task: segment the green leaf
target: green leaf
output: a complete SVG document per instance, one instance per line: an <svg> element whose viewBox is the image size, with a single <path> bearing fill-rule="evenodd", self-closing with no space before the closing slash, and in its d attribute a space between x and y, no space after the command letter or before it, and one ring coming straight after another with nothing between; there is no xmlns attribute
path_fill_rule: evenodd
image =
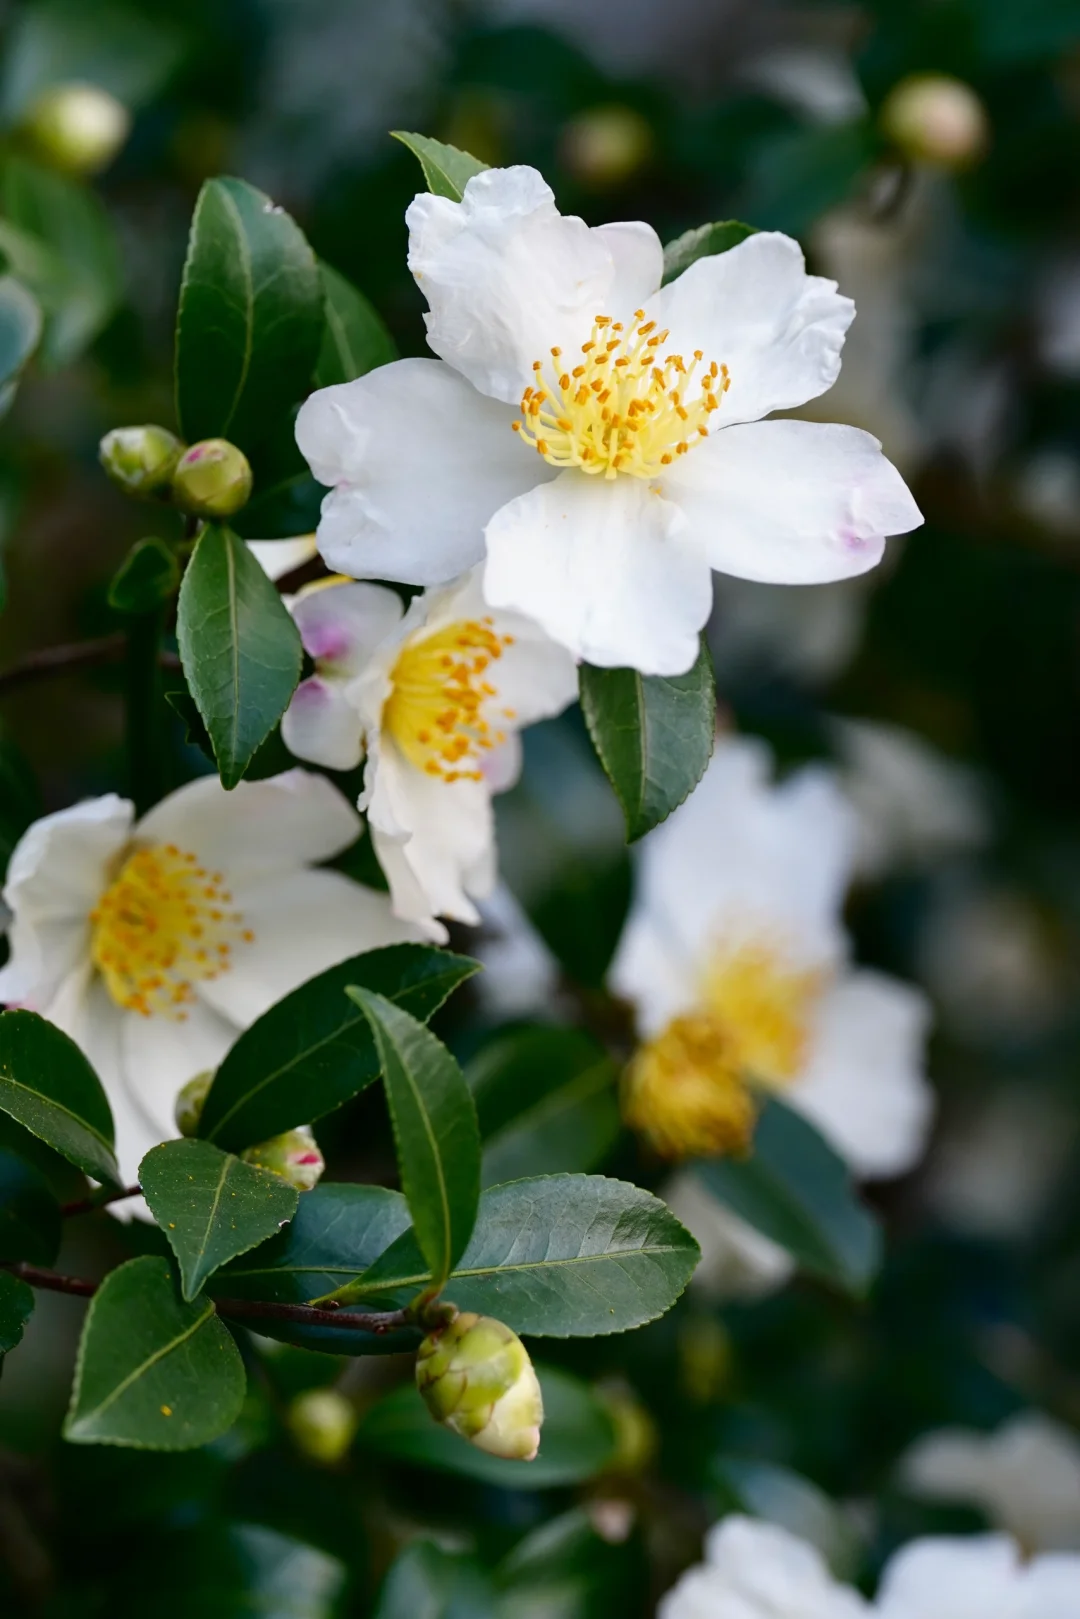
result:
<svg viewBox="0 0 1080 1619"><path fill-rule="evenodd" d="M336 270L320 260L319 268L325 299L325 331L315 371L315 384L324 387L351 381L397 358L397 351L393 339L377 312L364 295Z"/></svg>
<svg viewBox="0 0 1080 1619"><path fill-rule="evenodd" d="M118 611L133 614L143 614L163 605L175 592L180 582L180 571L175 552L161 538L149 537L136 542L120 565L109 584L107 597L109 605Z"/></svg>
<svg viewBox="0 0 1080 1619"><path fill-rule="evenodd" d="M429 192L456 202L461 202L467 182L475 175L490 167L468 153L420 134L392 131L392 136L406 146L419 160Z"/></svg>
<svg viewBox="0 0 1080 1619"><path fill-rule="evenodd" d="M665 1313L683 1291L699 1258L698 1245L661 1200L629 1183L600 1176L563 1174L516 1181L482 1192L473 1237L446 1285L447 1296L461 1308L494 1315L523 1335L561 1337L602 1335L633 1329ZM402 1307L431 1281L412 1230L399 1237L360 1280L337 1295L342 1301L371 1308L376 1300Z"/></svg>
<svg viewBox="0 0 1080 1619"><path fill-rule="evenodd" d="M140 1543L125 1560L123 1574L110 1580L110 1610L127 1618L142 1613L157 1619L297 1619L340 1619L348 1576L344 1563L317 1546L258 1524L225 1522L219 1511L200 1513L197 1527L182 1527L183 1520L194 1515L181 1509L176 1521L169 1522L158 1532L138 1536ZM295 1487L295 1477L285 1474L285 1457L281 1458L284 1487ZM146 1458L141 1458L140 1476L145 1477ZM129 1600L114 1600L121 1590ZM304 1475L304 1486L310 1483L311 1473Z"/></svg>
<svg viewBox="0 0 1080 1619"><path fill-rule="evenodd" d="M482 1181L485 1187L526 1176L563 1171L588 1171L600 1163L611 1149L621 1128L614 1086L618 1069L602 1047L582 1031L547 1024L509 1029L488 1042L467 1065L466 1076L472 1090L484 1145Z"/></svg>
<svg viewBox="0 0 1080 1619"><path fill-rule="evenodd" d="M596 752L623 807L628 841L635 841L673 812L687 797L703 776L713 752L716 718L715 689L711 658L703 639L696 662L686 674L676 677L644 676L632 669L602 669L583 664L580 670L581 705Z"/></svg>
<svg viewBox="0 0 1080 1619"><path fill-rule="evenodd" d="M19 1260L47 1266L52 1265L59 1250L61 1237L61 1219L59 1205L43 1176L30 1164L12 1152L0 1149L0 1260Z"/></svg>
<svg viewBox="0 0 1080 1619"><path fill-rule="evenodd" d="M823 214L854 196L867 169L882 154L882 138L870 116L846 123L788 129L758 143L744 190L748 208L763 229L781 230L796 236L810 229Z"/></svg>
<svg viewBox="0 0 1080 1619"><path fill-rule="evenodd" d="M726 252L757 232L757 228L734 220L708 223L689 230L664 247L664 263L663 284L669 283L700 259Z"/></svg>
<svg viewBox="0 0 1080 1619"><path fill-rule="evenodd" d="M195 208L180 293L176 337L176 381L177 413L183 436L190 441L220 436L246 450L306 393L319 352L324 326L321 283L314 254L294 220L260 191L237 178L217 178L204 183Z"/></svg>
<svg viewBox="0 0 1080 1619"><path fill-rule="evenodd" d="M710 1191L737 1215L789 1252L804 1269L829 1280L860 1296L865 1293L881 1261L881 1240L879 1224L857 1197L846 1165L811 1124L790 1107L771 1097L762 1111L755 1134L753 1154L745 1160L721 1159L699 1161L694 1168Z"/></svg>
<svg viewBox="0 0 1080 1619"><path fill-rule="evenodd" d="M1 100L5 120L15 121L44 89L63 83L88 83L109 91L131 109L141 106L157 92L177 63L184 42L174 23L164 16L151 16L117 0L95 0L91 9L81 0L39 0L13 14L5 38Z"/></svg>
<svg viewBox="0 0 1080 1619"><path fill-rule="evenodd" d="M6 1271L0 1271L0 1362L4 1354L18 1346L22 1338L25 1327L34 1309L35 1296L31 1287Z"/></svg>
<svg viewBox="0 0 1080 1619"><path fill-rule="evenodd" d="M35 351L41 338L43 321L40 305L30 291L11 274L0 275L0 396L6 404L10 397L10 390L16 384L23 369Z"/></svg>
<svg viewBox="0 0 1080 1619"><path fill-rule="evenodd" d="M480 1188L480 1139L475 1107L462 1071L446 1047L420 1022L390 1000L359 985L350 985L347 993L366 1015L374 1034L392 1121L403 1189L409 1205L417 1240L431 1271L434 1287L440 1287L465 1249L475 1224Z"/></svg>
<svg viewBox="0 0 1080 1619"><path fill-rule="evenodd" d="M240 538L226 526L208 524L199 537L180 590L177 635L182 664L193 697L212 740L222 784L230 790L241 780L258 748L281 718L299 681L303 653L298 631L274 586Z"/></svg>
<svg viewBox="0 0 1080 1619"><path fill-rule="evenodd" d="M189 1303L179 1300L169 1266L162 1258L146 1256L133 1259L109 1273L90 1302L80 1344L70 1407L64 1425L64 1437L77 1443L101 1443L170 1451L196 1448L225 1433L238 1417L245 1393L244 1366L232 1337L207 1299Z"/></svg>
<svg viewBox="0 0 1080 1619"><path fill-rule="evenodd" d="M507 1489L533 1489L574 1484L595 1476L610 1462L615 1446L614 1429L606 1409L584 1383L562 1370L538 1365L536 1369L541 1385L545 1413L539 1453L533 1462L510 1461L490 1456L434 1422L414 1385L399 1388L372 1408L361 1423L357 1439L370 1450L395 1460L463 1475Z"/></svg>
<svg viewBox="0 0 1080 1619"><path fill-rule="evenodd" d="M291 412L260 443L250 458L254 482L252 497L231 520L234 530L246 539L288 539L314 532L318 524L322 502L328 491L316 482L296 442L294 417Z"/></svg>
<svg viewBox="0 0 1080 1619"><path fill-rule="evenodd" d="M558 1619L608 1619L609 1615L634 1613L640 1610L640 1595L649 1573L639 1536L628 1542L603 1539L594 1526L588 1506L578 1506L536 1525L504 1558L495 1572L499 1590L499 1619L521 1619L521 1615L558 1615Z"/></svg>
<svg viewBox="0 0 1080 1619"><path fill-rule="evenodd" d="M463 1553L446 1551L431 1541L414 1541L403 1550L390 1569L381 1592L374 1619L494 1619L494 1595L489 1575L473 1557Z"/></svg>
<svg viewBox="0 0 1080 1619"><path fill-rule="evenodd" d="M97 1076L78 1046L61 1030L34 1012L12 1009L0 1015L0 1108L94 1179L119 1184L119 1173L114 1154L114 1128L110 1107Z"/></svg>
<svg viewBox="0 0 1080 1619"><path fill-rule="evenodd" d="M478 969L473 960L421 944L400 944L365 952L307 981L254 1022L228 1051L215 1076L200 1119L199 1135L228 1150L239 1151L298 1125L313 1122L358 1094L378 1077L379 1067L374 1040L365 1014L344 992L354 983L388 997L418 1019L429 1019L454 989Z"/></svg>
<svg viewBox="0 0 1080 1619"><path fill-rule="evenodd" d="M252 1249L280 1230L296 1211L299 1193L280 1176L245 1163L205 1141L175 1140L160 1144L142 1160L139 1176L145 1199L180 1263L183 1299L192 1300L212 1273L229 1260Z"/></svg>

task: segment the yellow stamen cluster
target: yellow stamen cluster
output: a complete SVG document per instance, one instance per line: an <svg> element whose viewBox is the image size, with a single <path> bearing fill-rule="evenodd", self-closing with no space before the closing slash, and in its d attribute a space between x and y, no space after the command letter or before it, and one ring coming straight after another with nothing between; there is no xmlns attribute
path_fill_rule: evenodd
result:
<svg viewBox="0 0 1080 1619"><path fill-rule="evenodd" d="M391 674L392 690L384 708L383 724L412 765L447 782L481 779L480 761L484 754L506 741L506 732L493 727L489 713L499 691L486 677L491 666L513 642L513 636L496 634L491 617L478 621L460 621L403 647ZM500 717L513 721L514 710L503 708Z"/></svg>
<svg viewBox="0 0 1080 1619"><path fill-rule="evenodd" d="M713 361L705 368L702 350L695 351L688 365L680 354L661 352L669 334L637 310L630 331L607 315L596 316L589 340L581 346L582 363L567 366L560 348L553 347L547 376L543 360L534 361L535 384L526 388L521 403L522 419L513 423L514 430L549 463L612 479L620 473L647 479L661 476L666 468L709 434L708 422L730 384L727 367Z"/></svg>
<svg viewBox="0 0 1080 1619"><path fill-rule="evenodd" d="M223 874L202 868L196 855L169 844L139 849L130 855L90 915L91 956L114 1003L144 1016L161 1015L182 1022L194 997L193 984L213 979L229 969L234 946L254 939L252 931L243 927L243 916L233 909Z"/></svg>
<svg viewBox="0 0 1080 1619"><path fill-rule="evenodd" d="M780 1089L796 1078L805 1063L812 1007L821 987L820 974L787 969L767 947L747 946L715 956L703 977L700 1004L694 1012L676 1018L635 1054L624 1076L623 1105L627 1124L642 1133L661 1155L669 1158L744 1153L750 1149L757 1112L755 1088Z"/></svg>

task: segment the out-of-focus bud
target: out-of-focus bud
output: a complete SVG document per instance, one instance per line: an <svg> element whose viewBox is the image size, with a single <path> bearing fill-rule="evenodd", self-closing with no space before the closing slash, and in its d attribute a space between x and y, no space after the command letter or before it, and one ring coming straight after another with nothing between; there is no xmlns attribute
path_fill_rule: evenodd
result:
<svg viewBox="0 0 1080 1619"><path fill-rule="evenodd" d="M321 1388L302 1393L290 1402L286 1415L287 1426L297 1446L306 1456L325 1465L333 1465L343 1458L351 1446L358 1424L357 1413L349 1400L335 1389Z"/></svg>
<svg viewBox="0 0 1080 1619"><path fill-rule="evenodd" d="M207 1070L198 1074L185 1084L178 1093L174 1106L174 1119L178 1130L182 1136L192 1138L196 1135L207 1095L214 1077L215 1070Z"/></svg>
<svg viewBox="0 0 1080 1619"><path fill-rule="evenodd" d="M650 1414L628 1385L620 1382L602 1387L598 1390L611 1418L615 1431L615 1447L607 1467L607 1471L636 1476L645 1470L657 1450L658 1438L656 1426Z"/></svg>
<svg viewBox="0 0 1080 1619"><path fill-rule="evenodd" d="M103 437L99 446L99 460L110 479L128 494L134 496L148 496L161 491L170 481L183 450L182 442L164 428L149 424L114 429Z"/></svg>
<svg viewBox="0 0 1080 1619"><path fill-rule="evenodd" d="M22 121L19 132L38 156L53 167L72 175L87 176L100 172L113 160L128 136L131 120L128 109L106 90L90 83L70 82L50 86L37 97Z"/></svg>
<svg viewBox="0 0 1080 1619"><path fill-rule="evenodd" d="M525 1346L512 1330L496 1319L462 1311L450 1322L433 1330L420 1346L416 1363L416 1380L420 1392L435 1419L482 1450L505 1459L533 1460L538 1452L543 1414L542 1396L538 1380Z"/></svg>
<svg viewBox="0 0 1080 1619"><path fill-rule="evenodd" d="M252 489L252 472L246 457L237 447L223 439L210 439L193 444L181 457L172 476L173 498L180 507L195 516L206 518L229 517L246 503Z"/></svg>
<svg viewBox="0 0 1080 1619"><path fill-rule="evenodd" d="M325 1162L310 1128L301 1126L245 1150L240 1155L245 1162L277 1174L300 1192L309 1191L318 1183L325 1169Z"/></svg>
<svg viewBox="0 0 1080 1619"><path fill-rule="evenodd" d="M569 122L563 130L560 143L560 154L567 168L582 184L599 188L625 183L647 163L653 151L653 131L647 120L635 108L614 104L590 109Z"/></svg>
<svg viewBox="0 0 1080 1619"><path fill-rule="evenodd" d="M989 137L989 121L983 103L972 88L962 81L945 74L914 74L897 84L886 99L881 111L881 126L884 134L909 160L955 171L971 166L984 153Z"/></svg>
<svg viewBox="0 0 1080 1619"><path fill-rule="evenodd" d="M691 1399L702 1404L710 1404L721 1398L730 1383L734 1359L730 1336L722 1323L712 1316L689 1316L680 1329L678 1347L682 1385Z"/></svg>

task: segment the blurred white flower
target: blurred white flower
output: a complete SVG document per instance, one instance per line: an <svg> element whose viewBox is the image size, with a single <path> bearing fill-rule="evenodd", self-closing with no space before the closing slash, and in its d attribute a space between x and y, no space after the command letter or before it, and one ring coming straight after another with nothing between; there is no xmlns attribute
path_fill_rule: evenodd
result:
<svg viewBox="0 0 1080 1619"><path fill-rule="evenodd" d="M926 1174L923 1193L928 1207L952 1229L992 1240L1024 1240L1054 1205L1077 1140L1078 1126L1074 1110L1044 1089L1027 1084L983 1089L966 1104L952 1109L938 1138Z"/></svg>
<svg viewBox="0 0 1080 1619"><path fill-rule="evenodd" d="M980 1507L994 1526L1014 1536L1027 1551L1080 1550L1080 1442L1070 1430L1038 1413L1024 1413L1003 1424L993 1435L962 1429L944 1429L924 1434L907 1452L897 1468L900 1485L917 1496Z"/></svg>
<svg viewBox="0 0 1080 1619"><path fill-rule="evenodd" d="M276 581L317 557L316 535L309 534L291 538L276 540L249 540L247 544L250 551L271 580Z"/></svg>
<svg viewBox="0 0 1080 1619"><path fill-rule="evenodd" d="M526 1016L550 1014L556 1010L560 973L556 959L509 888L501 881L479 905L481 928L469 951L484 967L475 981L477 999L487 1015L494 1019L509 1019Z"/></svg>
<svg viewBox="0 0 1080 1619"><path fill-rule="evenodd" d="M686 1572L658 1604L658 1619L865 1619L872 1611L857 1591L833 1579L818 1549L777 1525L732 1514L712 1527L705 1540L705 1561Z"/></svg>
<svg viewBox="0 0 1080 1619"><path fill-rule="evenodd" d="M598 226L558 214L550 189L533 168L487 169L468 182L462 203L424 193L409 208L410 267L428 300L428 342L443 362L409 358L310 397L297 418L297 440L319 481L332 485L317 534L328 565L353 576L441 583L487 556L483 592L490 605L527 613L579 658L671 676L690 668L711 603L711 569L773 583L814 584L863 573L881 560L886 536L915 528L922 519L903 481L868 433L839 425L759 419L823 393L835 380L854 307L831 282L806 274L799 244L777 233L760 232L727 253L699 260L662 291L663 255L656 233L642 222Z"/></svg>
<svg viewBox="0 0 1080 1619"><path fill-rule="evenodd" d="M83 1049L104 1084L114 1114L120 1169L132 1181L148 1148L177 1134L173 1110L178 1090L196 1074L216 1068L238 1033L298 984L353 954L416 935L392 916L386 897L316 865L352 844L361 826L351 806L325 778L296 770L226 792L215 777L200 778L168 796L136 823L131 803L111 793L48 816L31 825L12 853L4 896L12 915L9 962L0 972L0 1001L36 1010L66 1031Z"/></svg>
<svg viewBox="0 0 1080 1619"><path fill-rule="evenodd" d="M884 1571L872 1612L881 1619L991 1619L1080 1619L1080 1557L1065 1554L1045 1555L1025 1563L1016 1544L1004 1535L963 1537L928 1537L914 1541L895 1554Z"/></svg>
<svg viewBox="0 0 1080 1619"><path fill-rule="evenodd" d="M367 756L361 807L366 812L376 852L388 880L395 914L420 925L432 939L446 938L440 915L475 924L481 919L474 902L491 894L497 872L491 795L514 784L520 765L519 728L564 709L578 692L574 660L528 618L487 608L475 572L450 585L423 593L405 610L397 593L379 585L343 583L302 592L292 605L306 649L316 660L316 674L299 686L283 722L283 737L297 757L343 769Z"/></svg>
<svg viewBox="0 0 1080 1619"><path fill-rule="evenodd" d="M691 1280L691 1287L711 1299L741 1298L747 1300L765 1296L784 1285L795 1274L796 1264L789 1253L720 1203L691 1169L681 1169L662 1187L661 1198L700 1244L701 1258Z"/></svg>

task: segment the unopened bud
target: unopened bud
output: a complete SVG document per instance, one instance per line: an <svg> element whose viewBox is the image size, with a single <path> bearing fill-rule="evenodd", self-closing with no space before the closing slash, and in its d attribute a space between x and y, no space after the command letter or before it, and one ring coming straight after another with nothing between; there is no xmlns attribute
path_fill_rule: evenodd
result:
<svg viewBox="0 0 1080 1619"><path fill-rule="evenodd" d="M560 145L562 158L569 171L583 184L600 188L624 183L640 170L652 155L653 131L647 120L633 108L616 104L593 108L574 118L563 130Z"/></svg>
<svg viewBox="0 0 1080 1619"><path fill-rule="evenodd" d="M419 1348L416 1364L417 1387L435 1419L485 1452L507 1459L532 1460L538 1452L543 1414L542 1397L539 1382L525 1346L511 1329L495 1319L463 1311L447 1324L432 1331Z"/></svg>
<svg viewBox="0 0 1080 1619"><path fill-rule="evenodd" d="M112 161L129 135L131 119L127 108L106 90L88 83L70 82L47 87L34 101L21 124L20 133L37 155L50 165L71 175L86 176L98 173Z"/></svg>
<svg viewBox="0 0 1080 1619"><path fill-rule="evenodd" d="M155 424L113 429L102 438L99 447L99 460L110 479L128 494L134 496L146 496L162 490L172 477L183 449L182 443L171 433Z"/></svg>
<svg viewBox="0 0 1080 1619"><path fill-rule="evenodd" d="M174 1119L178 1130L182 1136L192 1138L196 1136L206 1098L214 1077L215 1070L207 1070L198 1074L185 1084L178 1093L174 1106Z"/></svg>
<svg viewBox="0 0 1080 1619"><path fill-rule="evenodd" d="M357 1414L351 1402L334 1388L308 1390L291 1401L286 1414L287 1425L298 1448L310 1458L325 1465L333 1465L343 1458L351 1446L358 1424Z"/></svg>
<svg viewBox="0 0 1080 1619"><path fill-rule="evenodd" d="M881 126L884 133L908 159L949 170L960 170L969 166L981 156L989 139L989 123L983 103L972 88L961 80L943 74L917 74L904 79L890 92L881 110Z"/></svg>
<svg viewBox="0 0 1080 1619"><path fill-rule="evenodd" d="M245 1162L278 1175L299 1191L309 1191L318 1183L325 1169L325 1162L310 1128L301 1126L245 1150L240 1155Z"/></svg>
<svg viewBox="0 0 1080 1619"><path fill-rule="evenodd" d="M173 474L172 491L177 505L193 515L205 518L229 517L246 503L252 489L252 472L244 453L224 439L208 439L193 445L183 453Z"/></svg>
<svg viewBox="0 0 1080 1619"><path fill-rule="evenodd" d="M615 1448L608 1464L608 1471L631 1475L637 1475L644 1471L654 1456L658 1445L658 1435L655 1423L647 1409L628 1387L620 1383L598 1389L615 1429Z"/></svg>

